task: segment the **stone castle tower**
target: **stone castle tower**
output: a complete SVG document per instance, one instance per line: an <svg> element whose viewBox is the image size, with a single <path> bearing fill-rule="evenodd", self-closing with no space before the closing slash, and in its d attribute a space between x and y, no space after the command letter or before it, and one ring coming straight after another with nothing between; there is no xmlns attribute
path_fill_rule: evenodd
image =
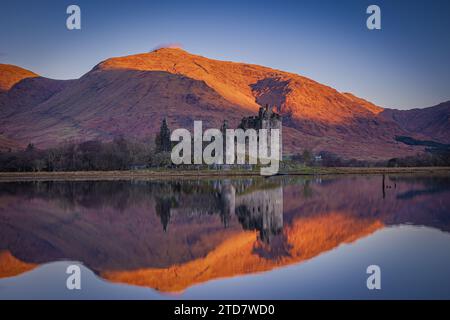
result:
<svg viewBox="0 0 450 320"><path fill-rule="evenodd" d="M270 146L271 138L270 133L270 129L279 129L280 139L279 138L280 147L280 151L279 160L282 161L282 120L280 114L273 111L273 107L271 108L266 104L263 108L261 105L257 116L244 117L241 121L239 128L244 129L253 129L257 130L262 129L268 129L269 131L267 145Z"/></svg>

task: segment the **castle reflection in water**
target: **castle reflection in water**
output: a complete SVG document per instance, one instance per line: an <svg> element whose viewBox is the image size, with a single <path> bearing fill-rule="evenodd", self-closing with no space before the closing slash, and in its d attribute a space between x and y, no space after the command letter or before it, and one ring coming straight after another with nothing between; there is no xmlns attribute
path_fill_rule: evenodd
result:
<svg viewBox="0 0 450 320"><path fill-rule="evenodd" d="M191 217L198 217L204 215L220 215L224 227L228 227L229 222L234 215L237 217L244 230L255 230L259 231L259 236L262 241L270 243L272 237L281 234L283 227L283 189L281 184L274 184L261 190L255 190L252 180L242 181L238 184L234 184L227 180L220 180L208 185L198 185L194 187L195 192L184 192L179 184L168 184L169 188L166 187L163 194L156 195L156 205L155 210L160 218L162 224L163 230L167 232L170 226L170 222L173 217L180 215Z"/></svg>

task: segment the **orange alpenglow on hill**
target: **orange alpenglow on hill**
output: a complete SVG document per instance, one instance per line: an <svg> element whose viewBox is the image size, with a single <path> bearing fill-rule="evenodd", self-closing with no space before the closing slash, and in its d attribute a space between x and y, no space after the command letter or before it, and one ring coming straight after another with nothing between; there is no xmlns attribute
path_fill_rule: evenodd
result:
<svg viewBox="0 0 450 320"><path fill-rule="evenodd" d="M0 64L0 92L7 91L13 87L17 83L26 78L38 77L38 75L32 72L22 68L13 65L5 64Z"/></svg>
<svg viewBox="0 0 450 320"><path fill-rule="evenodd" d="M314 152L329 151L347 159L380 160L415 154L425 149L420 146L410 146L396 141L394 136L408 136L450 144L450 126L441 119L447 119L450 113L450 103L420 110L419 115L395 110L388 110L348 93L341 93L334 89L299 75L252 64L213 60L175 48L162 48L152 52L108 59L100 63L79 79L66 81L45 79L41 77L19 82L4 93L0 93L0 149L6 143L24 148L31 142L38 148L47 148L69 140L83 141L97 139L107 142L117 136L147 141L156 135L162 119L166 116L170 128L192 128L194 120L200 120L209 128L220 128L226 119L232 129L237 127L243 117L255 115L260 105L274 106L283 119L283 149L286 154L302 153L306 148ZM428 119L425 131L422 122L413 119ZM5 67L0 65L0 73L5 74ZM17 80L24 76L18 70ZM15 81L8 81L8 88Z"/></svg>
<svg viewBox="0 0 450 320"><path fill-rule="evenodd" d="M367 112L377 114L384 109L371 103L347 94L341 94L333 88L325 86L302 76L265 67L251 64L214 60L197 55L193 55L179 48L163 48L147 53L109 59L94 67L100 70L123 69L146 71L161 71L182 75L205 82L227 100L235 104L257 111L261 105L268 104L278 106L293 105L316 106L315 111L305 107L303 110L292 109L294 115L298 113L311 119L321 119L330 122L342 122L348 117L354 117L355 110L366 116ZM334 104L335 108L329 112L320 112L319 107L326 108L329 104ZM360 107L352 110L344 106L350 104Z"/></svg>

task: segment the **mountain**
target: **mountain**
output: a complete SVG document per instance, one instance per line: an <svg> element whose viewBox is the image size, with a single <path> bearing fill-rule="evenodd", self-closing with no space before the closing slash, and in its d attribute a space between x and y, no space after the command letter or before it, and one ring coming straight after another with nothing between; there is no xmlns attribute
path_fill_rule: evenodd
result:
<svg viewBox="0 0 450 320"><path fill-rule="evenodd" d="M384 118L395 121L401 128L413 135L428 137L431 137L438 142L449 144L450 142L450 100L432 107L420 109L403 110L387 109L382 112Z"/></svg>
<svg viewBox="0 0 450 320"><path fill-rule="evenodd" d="M167 117L171 129L182 127L191 129L194 120L203 120L205 127L219 127L226 118L231 126L237 126L241 118L256 113L260 105L268 104L276 107L283 117L283 148L285 153L302 152L306 147L316 152L324 150L333 152L346 158L369 159L386 159L396 156L414 155L424 147L409 146L395 140L395 136L407 136L416 134L391 117L382 108L349 93L341 93L332 88L299 75L252 64L220 61L191 54L181 49L165 48L147 53L108 59L100 63L79 79L67 81L53 80L36 76L20 81L7 91L0 94L0 141L13 141L22 148L31 142L42 149L68 140L111 139L119 135L148 141L157 133L162 117Z"/></svg>

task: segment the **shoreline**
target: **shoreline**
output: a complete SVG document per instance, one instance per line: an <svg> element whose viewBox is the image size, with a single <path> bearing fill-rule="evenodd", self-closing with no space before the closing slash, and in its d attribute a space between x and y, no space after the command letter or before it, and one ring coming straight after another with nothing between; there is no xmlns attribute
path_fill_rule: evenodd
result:
<svg viewBox="0 0 450 320"><path fill-rule="evenodd" d="M154 180L194 178L209 178L254 177L265 177L260 175L259 170L250 171L242 170L226 170L222 171L214 170L150 170L99 171L52 172L0 172L0 182L31 181L49 181L78 180ZM334 167L322 168L306 167L302 169L289 170L281 173L275 176L311 176L334 175L351 175L355 174L364 175L397 174L415 174L419 175L428 174L439 174L450 175L450 167L410 167L392 168L384 167L374 168L352 167Z"/></svg>

